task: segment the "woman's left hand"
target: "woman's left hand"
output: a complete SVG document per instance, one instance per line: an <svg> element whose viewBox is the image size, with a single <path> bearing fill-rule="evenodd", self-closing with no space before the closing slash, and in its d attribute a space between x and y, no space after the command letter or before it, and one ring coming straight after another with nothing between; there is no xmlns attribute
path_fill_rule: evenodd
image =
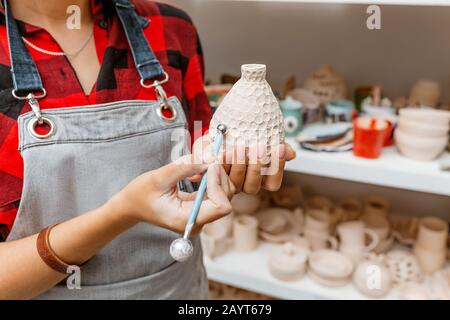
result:
<svg viewBox="0 0 450 320"><path fill-rule="evenodd" d="M273 156L269 159L264 159L265 154L257 150L266 150L263 148L248 148L236 146L221 155L223 166L231 181L235 187L236 193L243 192L250 194L255 194L259 192L261 188L271 191L277 191L281 186L284 173L285 162L293 160L296 156L295 152L288 143L278 145L276 152L272 152ZM208 134L196 140L193 147L193 153L196 159L202 159L198 161L206 161L211 155L211 150L212 146ZM201 176L194 176L192 180L200 180Z"/></svg>

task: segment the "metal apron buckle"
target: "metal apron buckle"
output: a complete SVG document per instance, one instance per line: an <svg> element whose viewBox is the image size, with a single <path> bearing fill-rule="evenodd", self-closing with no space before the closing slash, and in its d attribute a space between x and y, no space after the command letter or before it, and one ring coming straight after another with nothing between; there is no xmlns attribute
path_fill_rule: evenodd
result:
<svg viewBox="0 0 450 320"><path fill-rule="evenodd" d="M35 118L31 119L28 124L27 128L30 134L35 137L39 139L45 139L51 136L55 131L55 127L54 122L50 119L46 117L42 116L41 110L37 99L45 98L46 94L46 90L42 87L41 93L37 95L31 92L26 95L27 96L22 96L18 95L16 89L12 90L13 97L19 100L27 100L31 108L35 115ZM45 124L49 126L48 132L44 134L40 134L36 131L36 127L42 125Z"/></svg>
<svg viewBox="0 0 450 320"><path fill-rule="evenodd" d="M164 72L164 80L155 80L152 84L146 85L143 78L140 81L141 86L145 88L154 88L155 90L156 96L159 102L159 106L156 110L157 115L164 121L169 123L175 121L176 117L177 117L177 113L176 109L172 106L168 100L167 95L162 85L169 81L169 76L167 72ZM171 115L167 115L168 112Z"/></svg>

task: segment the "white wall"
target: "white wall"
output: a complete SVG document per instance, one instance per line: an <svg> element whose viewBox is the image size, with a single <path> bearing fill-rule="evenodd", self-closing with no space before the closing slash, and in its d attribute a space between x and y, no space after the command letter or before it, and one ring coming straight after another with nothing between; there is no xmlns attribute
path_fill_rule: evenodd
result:
<svg viewBox="0 0 450 320"><path fill-rule="evenodd" d="M165 0L185 10L192 16L198 28L204 47L207 65L207 78L216 83L223 72L239 73L239 67L242 63L253 62L266 63L269 68L270 82L276 87L280 86L290 74L295 74L302 82L306 75L323 63L330 63L349 80L350 86L378 83L383 84L389 96L407 95L411 85L416 79L424 77L440 80L448 100L450 65L450 7L426 7L382 6L382 29L378 31L371 31L366 28L366 5L345 5L255 2L238 2L207 0Z"/></svg>

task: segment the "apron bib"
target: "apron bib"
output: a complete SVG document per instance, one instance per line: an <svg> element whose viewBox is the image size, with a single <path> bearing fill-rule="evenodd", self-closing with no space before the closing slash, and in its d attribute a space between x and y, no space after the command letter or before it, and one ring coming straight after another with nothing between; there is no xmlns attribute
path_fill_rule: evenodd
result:
<svg viewBox="0 0 450 320"><path fill-rule="evenodd" d="M23 92L39 92L46 95L35 66L20 38L16 24L5 0L5 3L14 87L13 95L19 99L27 99L33 110L18 117L19 147L24 163L24 179L23 192L17 217L7 241L15 240L37 233L47 226L70 219L102 205L139 175L162 166L173 161L173 149L180 150L180 155L188 150L187 123L181 104L176 97L167 98L161 84L169 79L157 60L142 32L142 22L127 0L116 0L116 9L127 37L137 69L141 77L141 85L157 91L158 101L126 101L90 106L40 110L38 102L39 94L18 95ZM81 289L68 289L64 281L38 297L38 299L206 299L208 294L206 274L202 262L202 254L198 237L192 239L196 248L194 256L183 264L175 261L169 256L169 246L179 235L166 229L144 223L140 223L117 237L81 268ZM38 135L34 129L40 121L47 122L52 130L46 135ZM162 76L167 78L147 86L144 82ZM163 107L170 107L171 117L164 116Z"/></svg>

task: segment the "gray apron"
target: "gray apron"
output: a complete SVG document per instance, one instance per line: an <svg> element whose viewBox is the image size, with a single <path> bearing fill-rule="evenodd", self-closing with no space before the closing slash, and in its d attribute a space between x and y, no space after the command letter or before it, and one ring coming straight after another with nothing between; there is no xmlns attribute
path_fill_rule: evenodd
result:
<svg viewBox="0 0 450 320"><path fill-rule="evenodd" d="M150 170L156 169L174 160L171 150L178 147L182 154L187 150L186 119L181 105L176 97L166 98L162 85L168 77L154 55L141 30L135 27L141 22L127 0L118 0L115 5L125 30L141 80L141 84L157 91L158 101L123 101L100 105L43 110L39 108L38 97L45 95L37 69L20 39L16 24L6 3L8 34L11 50L12 73L15 87L13 94L17 99L26 99L34 111L19 116L19 147L24 163L24 186L18 214L7 241L23 238L36 233L47 226L70 219L100 206L122 189L134 178ZM140 223L117 237L81 268L81 289L69 289L63 282L38 297L40 299L207 299L207 281L198 237L192 240L196 249L193 257L183 263L176 262L169 256L169 245L180 235L154 225ZM51 129L47 134L41 135L34 130L35 126L43 120ZM166 75L165 79L147 86L143 81ZM172 117L164 116L163 108L170 108ZM32 92L26 95L19 95L19 92ZM180 148L180 134L184 139ZM29 77L24 76L25 68ZM141 59L151 59L150 63Z"/></svg>

